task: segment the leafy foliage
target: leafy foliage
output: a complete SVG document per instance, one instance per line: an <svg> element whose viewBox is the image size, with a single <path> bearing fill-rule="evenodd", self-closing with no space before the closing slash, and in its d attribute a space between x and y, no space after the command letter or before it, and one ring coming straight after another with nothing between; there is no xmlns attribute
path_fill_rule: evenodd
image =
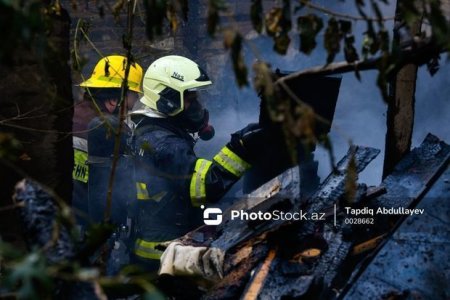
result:
<svg viewBox="0 0 450 300"><path fill-rule="evenodd" d="M167 5L167 1L161 0L146 0L144 2L146 13L146 33L149 40L153 41L156 36L162 35L163 29L164 16L166 15Z"/></svg>
<svg viewBox="0 0 450 300"><path fill-rule="evenodd" d="M316 39L317 34L322 30L323 26L323 22L321 18L314 14L309 14L307 15L298 17L297 22L298 28L300 35L300 50L306 54L310 54L315 48L317 44Z"/></svg>
<svg viewBox="0 0 450 300"><path fill-rule="evenodd" d="M33 251L14 263L10 273L6 280L6 285L11 288L16 286L17 297L20 299L40 299L44 295L49 294L52 288L53 284L48 272L45 259L40 252Z"/></svg>
<svg viewBox="0 0 450 300"><path fill-rule="evenodd" d="M337 20L335 18L331 18L328 22L328 25L325 32L324 38L324 42L325 50L326 48L328 54L327 59L327 63L331 63L334 59L337 53L339 53L340 49L340 43L342 38L342 34L339 28L339 24Z"/></svg>
<svg viewBox="0 0 450 300"><path fill-rule="evenodd" d="M237 32L232 30L227 30L224 34L224 47L230 50L233 67L234 72L236 76L236 81L239 86L248 85L247 74L247 70L242 54L242 43L243 39L241 35Z"/></svg>
<svg viewBox="0 0 450 300"><path fill-rule="evenodd" d="M265 18L266 30L267 34L273 38L274 42L274 50L281 54L286 54L288 48L290 44L290 40L289 33L292 27L291 17L290 0L283 0L282 2L283 6L279 7L278 6L273 8L266 14Z"/></svg>
<svg viewBox="0 0 450 300"><path fill-rule="evenodd" d="M16 153L20 150L21 146L21 144L12 134L0 132L0 159L3 158L7 159L12 161L16 159L16 157L15 153Z"/></svg>
<svg viewBox="0 0 450 300"><path fill-rule="evenodd" d="M290 0L283 0L276 3L274 7L264 9L262 0L252 0L249 13L253 28L260 34L266 34L273 39L273 49L280 54L286 54L291 42L290 33L298 34L300 38L299 51L309 55L317 48L317 37L323 35L323 45L327 52L326 63L331 64L342 50L347 63L378 57L376 68L380 71L377 83L385 100L387 96L387 82L403 62L402 54L405 49L414 49L431 40L441 51L448 51L450 47L450 30L448 21L442 11L440 0L398 1L397 19L402 21L398 35L392 39L385 25L386 19L379 6L388 0L354 0L359 16L353 16L333 12L318 6L311 1L304 0L292 11ZM162 297L155 290L148 275L129 268L122 271L116 278L105 278L97 268L81 268L78 261L66 262L59 265L50 265L40 249L26 254L19 253L4 243L0 243L0 257L2 261L2 277L10 291L16 291L19 298L31 299L50 295L56 278L67 278L75 282L87 281L96 284L105 289L136 287L145 292L145 299L158 299ZM331 141L326 137L314 137L314 125L317 120L311 108L298 101L289 101L287 97L279 97L279 90L286 89L280 84L275 84L270 67L266 62L258 61L252 67L256 75L253 82L254 88L266 98L272 121L282 123L289 149L294 149L299 140L304 144L320 142L330 151L331 162L334 166ZM40 46L49 25L45 18L50 14L58 14L60 9L58 1L49 6L40 1L4 1L0 2L1 26L10 29L4 32L4 40L9 42L0 44L0 61L7 63L9 56L19 45ZM207 31L213 37L222 33L224 47L229 50L238 86L248 85L248 71L243 56L242 49L246 42L238 29L220 28L221 13L228 12L225 0L208 0ZM147 36L151 41L163 34L164 25L176 31L180 26L181 18L187 20L188 0L145 0ZM112 231L111 227L98 225L90 231L86 245L79 251L77 259L89 257L103 245ZM1 158L18 146L16 141L10 136L0 134ZM356 176L352 158L346 187L348 198L352 199L356 190ZM365 22L366 28L361 45L355 46L355 37L353 33L353 22ZM431 27L431 36L427 37L423 32L412 34L412 28L422 20ZM438 68L438 58L434 56L427 60L430 73L434 74ZM125 1L117 0L112 9L113 14L117 17L125 5ZM81 69L85 59L72 52L74 68ZM88 23L82 22L77 27L80 32L89 32ZM81 34L75 37L76 44L84 41ZM369 3L374 16L369 16L366 12ZM294 29L292 23L293 16L297 21ZM105 14L100 6L100 15Z"/></svg>
<svg viewBox="0 0 450 300"><path fill-rule="evenodd" d="M250 15L253 27L258 33L262 33L263 23L262 19L263 15L263 9L262 0L252 0L252 2L250 10Z"/></svg>
<svg viewBox="0 0 450 300"><path fill-rule="evenodd" d="M220 19L219 14L221 11L225 11L227 10L227 6L226 6L224 1L222 0L208 0L207 22L207 30L209 35L214 36L215 33L217 29Z"/></svg>

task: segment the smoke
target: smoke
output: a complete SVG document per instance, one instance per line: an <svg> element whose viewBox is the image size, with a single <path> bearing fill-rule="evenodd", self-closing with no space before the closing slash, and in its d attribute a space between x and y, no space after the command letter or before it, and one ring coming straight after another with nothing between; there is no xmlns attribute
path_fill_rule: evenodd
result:
<svg viewBox="0 0 450 300"><path fill-rule="evenodd" d="M428 133L432 133L447 143L450 143L450 128L449 124L450 108L450 97L449 99L450 89L449 81L450 73L450 64L446 61L441 61L441 69L432 78L424 66L419 69L417 82L416 93L415 120L412 141L412 146L418 146L423 140Z"/></svg>
<svg viewBox="0 0 450 300"><path fill-rule="evenodd" d="M376 83L377 71L361 72L361 81L357 80L354 74L344 74L330 135L336 160L340 159L346 153L350 143L377 148L381 150L380 154L360 175L359 181L371 185L378 185L381 181L383 165L386 128L386 105L383 101ZM223 78L227 78L227 84L220 84L216 95L228 95L211 101L211 121L216 129L216 137L210 142L199 142L196 149L198 155L210 158L228 141L231 133L247 125L258 120L259 106L259 100L252 88L239 89L234 82L234 77L229 60L227 64L223 69ZM442 62L441 70L432 78L423 66L419 70L416 93L416 111L412 146L418 146L429 131L446 141L450 143L450 128L448 124L448 117L450 113L450 101L447 96L450 91L448 83L450 67L447 62ZM243 50L246 63L248 67L257 59L269 62L273 70L278 68L284 71L296 71L325 63L326 53L323 47L323 35L317 37L318 44L317 48L309 57L298 51L299 40L296 34L291 34L291 44L286 55L279 55L272 50L273 43L270 38L253 34L247 34ZM319 146L315 152L315 159L319 161L319 175L322 180L331 172L329 153ZM317 3L332 10L351 15L358 15L353 2L331 2L323 0ZM362 36L367 26L365 22L352 22L356 41L355 45L361 45ZM395 2L388 4L381 6L382 11L385 16L394 16ZM392 35L392 21L386 23L388 32ZM341 61L345 58L341 54L336 57L335 61ZM213 101L219 101L220 104L213 105Z"/></svg>

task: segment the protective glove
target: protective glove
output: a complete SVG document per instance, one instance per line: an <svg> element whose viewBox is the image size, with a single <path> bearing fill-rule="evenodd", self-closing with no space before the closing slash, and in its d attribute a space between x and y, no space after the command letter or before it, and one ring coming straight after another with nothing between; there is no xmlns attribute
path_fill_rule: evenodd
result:
<svg viewBox="0 0 450 300"><path fill-rule="evenodd" d="M227 146L232 151L247 162L252 163L252 161L258 153L260 153L264 146L267 138L267 131L258 124L256 123L251 123L242 129L232 134L231 135L231 139Z"/></svg>
<svg viewBox="0 0 450 300"><path fill-rule="evenodd" d="M168 274L174 276L178 275L185 276L200 276L211 281L216 281L223 278L223 264L224 254L222 250L215 248L188 246L184 245L179 242L171 242L160 258L161 264L159 275Z"/></svg>

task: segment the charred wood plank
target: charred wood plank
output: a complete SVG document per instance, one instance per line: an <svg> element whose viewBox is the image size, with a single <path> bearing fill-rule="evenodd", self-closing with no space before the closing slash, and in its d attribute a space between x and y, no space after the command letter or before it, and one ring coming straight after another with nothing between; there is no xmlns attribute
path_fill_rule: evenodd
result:
<svg viewBox="0 0 450 300"><path fill-rule="evenodd" d="M436 188L430 189L442 173L447 168L450 161L450 146L443 142L433 135L429 134L418 148L413 149L394 169L393 173L383 181L382 186L386 189L386 193L379 197L374 199L368 203L369 207L375 210L379 208L414 208L421 199L426 195L428 196ZM363 229L366 237L375 236L382 234L388 233L396 235L395 231L405 219L406 215L392 215L374 214L375 226ZM354 270L351 278L344 289L344 294L348 290L366 268L369 267L374 255L383 248L385 243L382 243L375 252L368 256L365 260L358 268ZM436 185L442 185L439 182L446 179L439 179ZM410 216L408 219L415 218Z"/></svg>
<svg viewBox="0 0 450 300"><path fill-rule="evenodd" d="M414 149L398 163L391 174L382 182L382 186L386 188L388 192L368 203L369 207L376 209L381 208L407 208L414 207L444 170L450 160L450 146L432 134L428 134L420 146ZM379 232L384 233L398 221L402 219L402 215L376 215L375 221L377 226L373 228Z"/></svg>
<svg viewBox="0 0 450 300"><path fill-rule="evenodd" d="M306 206L306 211L319 213L323 211L338 201L345 194L345 184L347 180L346 172L351 160L357 173L361 172L378 154L380 150L364 147L355 146L350 148L346 156L338 163L336 171L329 175L312 198L306 203L299 200L299 194L292 194L291 186L281 179L280 182L284 182L285 189L281 188L272 196L266 199L244 199L234 207L240 208L253 209L257 208L269 211L282 205L286 205L284 211L296 212L302 207ZM230 249L254 236L271 233L268 242L272 244L278 244L280 249L290 249L292 245L283 245L283 241L289 240L295 242L307 235L314 231L316 227L306 226L309 222L280 221L266 221L255 225L251 223L238 221L228 222L224 224L214 240L209 244L224 249ZM281 287L285 287L285 291L290 291L295 281L295 286L302 288L293 290L294 295L298 296L308 292L314 277L306 272L302 278L298 277L299 264L285 263L285 259L275 260L267 281L269 287L275 280L280 288L278 296L284 295ZM223 288L219 290L215 289L205 296L209 299L216 299L224 296L232 298L241 295L237 291L242 290L249 278L248 273L241 273L236 279L236 272L237 266L230 266L231 272L227 273L224 280L230 280L229 277L233 276L234 282L240 282L239 288L234 285L229 289ZM287 278L290 276L272 276L274 270L285 270L275 272L283 272L287 274L296 274L295 278ZM264 257L268 256L269 246L263 257L257 260L253 260L252 266L249 270L256 268ZM274 181L272 181L272 185L268 184L264 187L273 193ZM228 262L233 255L231 250L227 256ZM254 252L250 252L247 261L252 259ZM276 297L269 288L270 297ZM343 253L338 263L346 257ZM257 271L253 278L260 278ZM254 284L252 279L248 289ZM285 257L290 254L280 253ZM350 246L344 248L349 252ZM294 185L298 187L298 182ZM265 286L261 292L265 291ZM339 246L336 251L340 250ZM264 191L263 187L260 191Z"/></svg>
<svg viewBox="0 0 450 300"><path fill-rule="evenodd" d="M450 278L450 261L447 256L450 251L450 203L449 199L450 185L447 180L450 176L450 171L449 167L433 186L416 208L424 209L424 215L409 216L393 234L392 237L378 253L357 280L352 282L350 290L343 295L340 299L382 299L386 298L419 299L448 299L450 295L450 288L448 284L448 278Z"/></svg>
<svg viewBox="0 0 450 300"><path fill-rule="evenodd" d="M329 175L321 185L318 191L310 200L311 205L306 209L309 213L325 211L334 205L345 193L345 186L347 182L347 168L353 159L354 163L354 167L357 174L361 172L380 152L380 150L372 148L359 146L351 146L345 157L338 163L335 171ZM306 236L314 232L317 223L311 222L304 223L302 230L302 235Z"/></svg>
<svg viewBox="0 0 450 300"><path fill-rule="evenodd" d="M271 249L268 254L264 261L261 265L259 269L256 273L251 283L247 288L242 297L247 300L256 300L262 289L264 285L265 281L269 274L270 269L272 264L273 263L277 253L277 249Z"/></svg>
<svg viewBox="0 0 450 300"><path fill-rule="evenodd" d="M352 146L349 150L347 154L338 164L335 172L329 175L319 188L317 193L306 204L302 202L298 201L299 194L291 192L298 192L292 185L286 184L286 188L282 189L272 197L251 208L266 211L271 211L278 209L287 212L296 212L303 206L307 206L308 215L321 212L332 206L345 192L346 174L347 166L353 158L355 162L356 173L360 173L381 151L372 148L356 146ZM224 249L228 249L251 236L257 235L263 232L270 231L274 231L284 224L292 223L289 221L277 220L279 221L268 221L260 222L256 224L251 222L229 222L229 225L222 230L222 234L211 244L214 246ZM310 221L304 224L309 230L301 230L306 233L313 229Z"/></svg>
<svg viewBox="0 0 450 300"><path fill-rule="evenodd" d="M267 243L263 236L245 242L236 249L230 250L230 254L226 256L224 269L227 275L204 296L204 299L213 300L233 300L239 297L244 291L245 285L249 280L255 266L266 257L269 250Z"/></svg>
<svg viewBox="0 0 450 300"><path fill-rule="evenodd" d="M300 189L299 191L300 184L299 171L298 167L294 167L285 171L285 172L266 183L233 205L223 213L223 221L221 225L217 226L202 226L181 238L181 241L186 244L218 247L226 251L246 239L250 239L259 235L263 231L254 231L259 224L240 220L233 220L231 223L231 210L244 210L250 212L261 210L265 211L274 206L286 208L288 211L293 207L295 202L299 201Z"/></svg>
<svg viewBox="0 0 450 300"><path fill-rule="evenodd" d="M323 297L327 298L336 297L335 291L339 291L349 274L349 268L355 268L351 263L351 249L354 241L345 237L344 225L341 218L341 225L338 221L339 230L332 230L329 224L325 224L323 234L328 247L310 268L301 268L302 264L295 266L285 257L275 262L273 270L260 294L260 298L303 297ZM430 185L450 160L450 147L435 137L429 135L420 147L412 151L396 168L394 172L383 184L378 190L385 193L372 201L370 205L377 207L388 205L387 207L407 207L417 202ZM317 223L308 222L304 226L299 228L300 235L309 240L318 231ZM323 209L328 197L315 199L315 209ZM362 299L366 287L364 285L360 288L358 296ZM388 295L389 290L385 288L385 293L372 297L376 299ZM290 263L291 273L285 271ZM379 270L380 279L383 273ZM357 295L353 295L347 299L351 299ZM380 221L384 224L389 224L388 222ZM372 290L377 291L376 285ZM379 230L380 226L375 227Z"/></svg>

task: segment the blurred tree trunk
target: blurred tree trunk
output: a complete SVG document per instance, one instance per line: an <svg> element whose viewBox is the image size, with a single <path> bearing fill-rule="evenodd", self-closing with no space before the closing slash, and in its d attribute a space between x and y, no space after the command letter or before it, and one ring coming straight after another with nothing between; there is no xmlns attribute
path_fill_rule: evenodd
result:
<svg viewBox="0 0 450 300"><path fill-rule="evenodd" d="M391 84L390 94L387 112L387 127L384 162L383 178L390 174L395 166L410 149L414 122L415 100L415 92L418 66L414 64L408 64L400 70ZM409 38L413 38L416 34L420 33L422 21L417 21L410 29L410 34L408 37L400 36L400 30L405 27L400 17L401 2L410 0L398 0L397 4L394 28L394 47L402 47L407 43Z"/></svg>
<svg viewBox="0 0 450 300"><path fill-rule="evenodd" d="M2 182L0 192L0 206L5 207L12 204L11 198L14 186L22 177L30 177L52 189L67 202L71 202L72 184L71 176L73 165L72 136L71 132L72 124L73 106L69 60L69 35L70 21L69 14L63 8L58 12L51 12L46 16L49 21L49 26L38 46L19 44L12 53L8 53L7 59L0 64L0 75L2 79L0 86L0 135L16 142L20 145L6 149L7 153L0 156L0 177ZM13 242L19 236L18 222L14 214L14 210L4 208L0 213L0 235L3 239ZM1 144L5 141L0 139Z"/></svg>

